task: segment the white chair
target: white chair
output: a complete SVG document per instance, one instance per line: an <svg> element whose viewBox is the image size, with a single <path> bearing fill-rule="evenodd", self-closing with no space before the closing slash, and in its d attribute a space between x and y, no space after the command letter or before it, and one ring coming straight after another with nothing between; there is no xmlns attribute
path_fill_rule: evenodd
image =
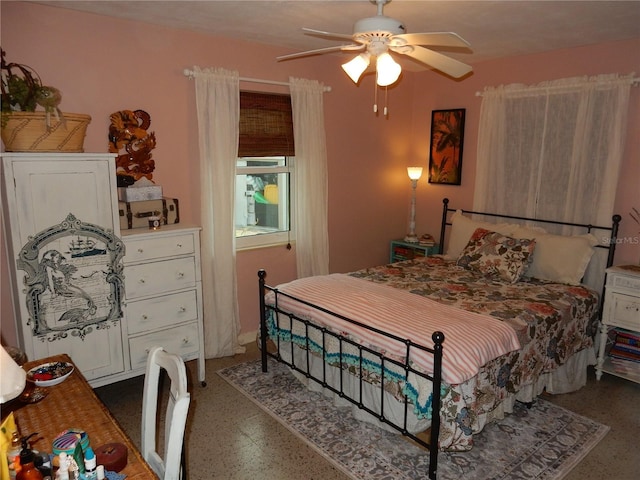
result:
<svg viewBox="0 0 640 480"><path fill-rule="evenodd" d="M142 433L141 440L143 457L155 472L161 480L178 480L185 474L184 461L184 432L190 400L190 394L187 389L187 380L185 364L180 356L168 353L161 347L150 348L147 363L143 394ZM166 407L164 445L164 460L158 451L157 445L158 405L159 383L161 370L166 370L171 383L169 395Z"/></svg>

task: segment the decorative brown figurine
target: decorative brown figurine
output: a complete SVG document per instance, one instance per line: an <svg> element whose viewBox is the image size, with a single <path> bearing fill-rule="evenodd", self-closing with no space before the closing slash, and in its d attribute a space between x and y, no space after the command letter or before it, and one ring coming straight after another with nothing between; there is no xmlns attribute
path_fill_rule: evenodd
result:
<svg viewBox="0 0 640 480"><path fill-rule="evenodd" d="M147 132L151 122L150 115L142 110L121 110L110 115L111 123L109 129L109 152L119 154L116 160L116 173L119 187L127 187L144 176L151 181L155 167L151 152L156 146L155 132Z"/></svg>

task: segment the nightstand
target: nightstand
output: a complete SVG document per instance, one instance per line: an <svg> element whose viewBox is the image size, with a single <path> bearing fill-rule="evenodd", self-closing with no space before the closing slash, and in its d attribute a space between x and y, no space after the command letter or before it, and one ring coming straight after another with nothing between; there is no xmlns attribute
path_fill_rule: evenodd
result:
<svg viewBox="0 0 640 480"><path fill-rule="evenodd" d="M608 267L600 333L600 341L596 371L596 377L598 381L604 372L640 383L640 266L635 265Z"/></svg>
<svg viewBox="0 0 640 480"><path fill-rule="evenodd" d="M417 257L423 257L436 254L438 253L439 249L438 245L427 246L416 243L412 243L401 240L394 240L390 242L390 263L392 263L400 261L413 259Z"/></svg>

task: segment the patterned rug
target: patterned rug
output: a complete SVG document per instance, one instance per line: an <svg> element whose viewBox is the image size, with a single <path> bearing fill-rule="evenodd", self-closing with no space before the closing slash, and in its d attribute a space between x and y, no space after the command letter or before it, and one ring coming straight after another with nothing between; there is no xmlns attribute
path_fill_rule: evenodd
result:
<svg viewBox="0 0 640 480"><path fill-rule="evenodd" d="M428 452L407 441L399 435L387 432L367 423L356 420L351 416L349 408L339 408L321 394L307 390L289 371L287 367L269 358L269 373L263 374L258 361L241 364L219 371L218 374L354 480L410 480L427 478ZM439 453L438 479L493 480L520 479L557 480L563 478L604 436L610 428L541 399L530 409L521 407L501 421L490 425L475 437L475 446L471 451L462 453Z"/></svg>

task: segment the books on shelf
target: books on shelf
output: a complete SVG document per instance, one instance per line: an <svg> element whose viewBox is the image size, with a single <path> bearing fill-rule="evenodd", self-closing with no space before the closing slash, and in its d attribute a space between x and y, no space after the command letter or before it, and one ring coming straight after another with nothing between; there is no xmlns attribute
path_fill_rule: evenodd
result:
<svg viewBox="0 0 640 480"><path fill-rule="evenodd" d="M613 367L616 372L631 376L640 378L640 334L620 328L615 328L615 339L609 352L609 356Z"/></svg>

